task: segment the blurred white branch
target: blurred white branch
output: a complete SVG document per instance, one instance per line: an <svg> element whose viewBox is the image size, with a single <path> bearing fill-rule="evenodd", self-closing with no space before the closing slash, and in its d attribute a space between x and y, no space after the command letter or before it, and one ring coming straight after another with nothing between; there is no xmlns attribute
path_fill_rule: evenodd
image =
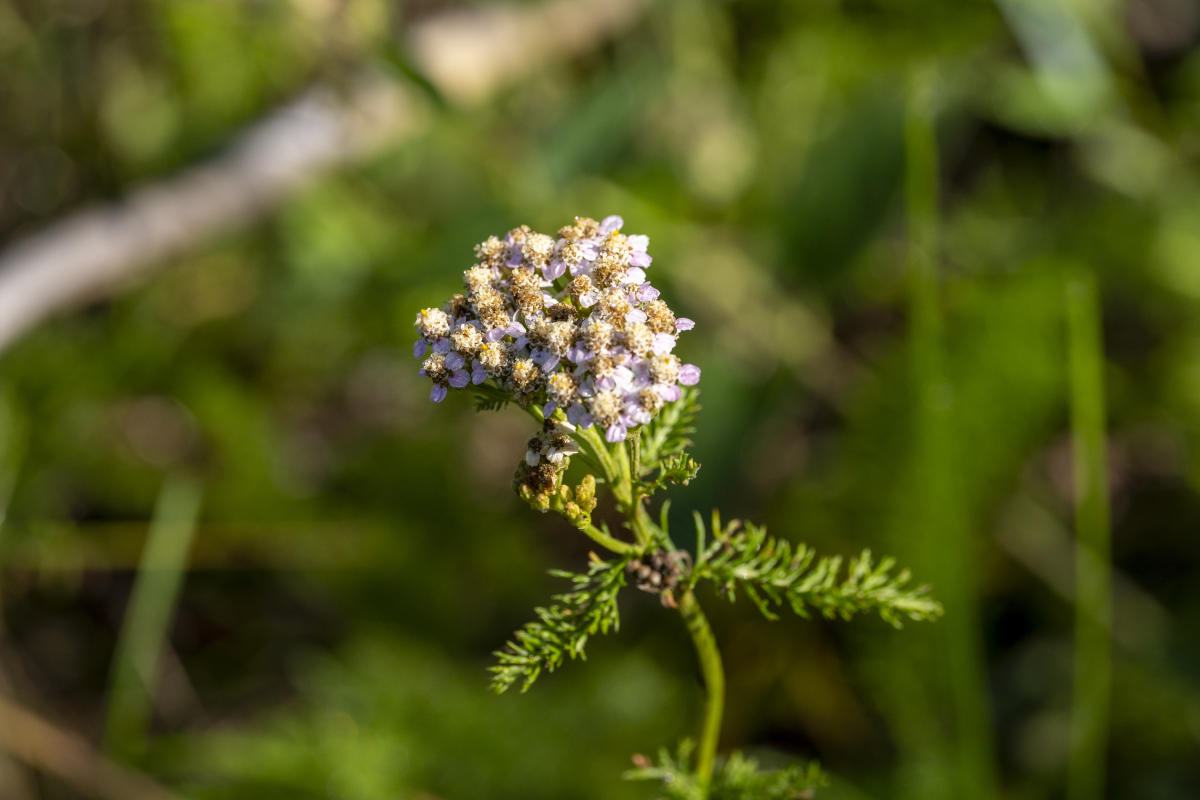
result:
<svg viewBox="0 0 1200 800"><path fill-rule="evenodd" d="M335 168L362 159L386 142L393 142L421 127L427 113L419 95L407 86L368 73L340 94L319 86L267 116L237 137L225 152L207 162L134 190L124 201L83 209L17 242L0 254L0 352L50 315L111 295L178 255L204 244L217 234L246 225L270 212L300 187ZM633 23L645 0L553 0L538 6L496 6L446 14L416 25L409 34L416 65L451 103L468 104L484 100L499 88L543 67L547 62L589 50Z"/></svg>

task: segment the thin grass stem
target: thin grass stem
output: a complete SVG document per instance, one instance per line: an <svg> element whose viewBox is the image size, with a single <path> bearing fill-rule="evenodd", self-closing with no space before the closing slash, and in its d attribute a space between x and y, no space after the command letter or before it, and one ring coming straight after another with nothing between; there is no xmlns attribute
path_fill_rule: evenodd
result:
<svg viewBox="0 0 1200 800"><path fill-rule="evenodd" d="M949 766L938 796L969 796L986 800L997 796L992 726L986 701L987 686L975 580L977 558L960 486L961 458L954 436L956 413L954 390L945 365L945 340L939 282L938 160L934 105L936 75L928 70L915 70L910 77L904 134L906 171L905 176L910 292L911 358L916 406L914 418L914 503L925 549L920 559L926 561L938 591L952 612L932 635L936 641L936 658L945 665L947 680L932 688L933 698L945 691L953 722L952 737L939 736L935 704L923 710L927 721L925 740L908 745L939 757ZM928 736L935 737L936 745L931 749Z"/></svg>
<svg viewBox="0 0 1200 800"><path fill-rule="evenodd" d="M1076 553L1074 672L1067 796L1069 800L1090 800L1104 796L1105 759L1111 688L1111 550L1106 458L1106 419L1103 376L1103 347L1098 294L1094 277L1081 269L1067 276L1065 291L1075 507Z"/></svg>
<svg viewBox="0 0 1200 800"><path fill-rule="evenodd" d="M115 757L127 759L137 754L143 746L162 649L176 604L195 530L201 499L201 487L190 478L175 476L167 479L161 491L119 637L110 673L110 691L105 737L106 750Z"/></svg>

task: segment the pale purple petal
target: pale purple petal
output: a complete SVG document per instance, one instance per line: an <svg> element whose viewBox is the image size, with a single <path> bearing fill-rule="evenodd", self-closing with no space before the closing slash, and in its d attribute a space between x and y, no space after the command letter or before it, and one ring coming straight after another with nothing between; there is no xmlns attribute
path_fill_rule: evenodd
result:
<svg viewBox="0 0 1200 800"><path fill-rule="evenodd" d="M579 298L579 303L582 308L589 308L595 304L598 300L598 293L594 290L582 294Z"/></svg>
<svg viewBox="0 0 1200 800"><path fill-rule="evenodd" d="M450 385L455 388L463 388L469 383L470 377L466 370L459 369L453 372L451 377L449 380Z"/></svg>
<svg viewBox="0 0 1200 800"><path fill-rule="evenodd" d="M510 245L508 256L505 263L510 267L515 267L520 265L522 258L522 246L518 244Z"/></svg>
<svg viewBox="0 0 1200 800"><path fill-rule="evenodd" d="M451 370L459 370L464 366L465 360L462 354L455 352L446 356L445 363L446 367Z"/></svg>
<svg viewBox="0 0 1200 800"><path fill-rule="evenodd" d="M652 417L649 411L638 406L634 406L626 414L629 424L642 425L649 423Z"/></svg>
<svg viewBox="0 0 1200 800"><path fill-rule="evenodd" d="M556 403L551 400L546 403L542 409L543 417L548 418L553 414L557 407Z"/></svg>
<svg viewBox="0 0 1200 800"><path fill-rule="evenodd" d="M503 338L506 334L505 328L494 328L487 331L485 338L490 342L494 343Z"/></svg>
<svg viewBox="0 0 1200 800"><path fill-rule="evenodd" d="M605 436L607 442L612 443L622 442L626 439L627 433L626 427L618 423L612 425L607 428Z"/></svg>
<svg viewBox="0 0 1200 800"><path fill-rule="evenodd" d="M617 215L611 215L604 218L600 225L600 234L607 235L614 231L620 230L624 223L623 218Z"/></svg>
<svg viewBox="0 0 1200 800"><path fill-rule="evenodd" d="M636 295L637 299L641 302L650 302L657 299L660 295L660 291L649 283L643 283L638 289Z"/></svg>
<svg viewBox="0 0 1200 800"><path fill-rule="evenodd" d="M577 364L589 359L591 355L584 345L576 343L567 351L567 358L571 361Z"/></svg>
<svg viewBox="0 0 1200 800"><path fill-rule="evenodd" d="M569 422L579 428L590 428L594 423L594 419L584 408L580 403L577 402L567 409L567 415Z"/></svg>
<svg viewBox="0 0 1200 800"><path fill-rule="evenodd" d="M449 339L445 337L440 337L433 345L432 349L434 353L448 353L452 347Z"/></svg>
<svg viewBox="0 0 1200 800"><path fill-rule="evenodd" d="M414 342L413 349L413 354L415 358L423 358L427 350L428 343L423 337Z"/></svg>
<svg viewBox="0 0 1200 800"><path fill-rule="evenodd" d="M669 354L673 349L676 343L675 337L670 334L662 333L657 333L653 339L652 350L655 355L662 356Z"/></svg>
<svg viewBox="0 0 1200 800"><path fill-rule="evenodd" d="M445 398L448 391L447 387L442 385L435 385L431 388L430 397L431 401L435 403L441 403Z"/></svg>
<svg viewBox="0 0 1200 800"><path fill-rule="evenodd" d="M680 368L679 382L685 386L691 386L696 384L700 379L701 371L698 366L691 364L685 364Z"/></svg>
<svg viewBox="0 0 1200 800"><path fill-rule="evenodd" d="M506 333L514 337L518 337L526 332L526 328L521 323L514 321L509 324L505 330Z"/></svg>
<svg viewBox="0 0 1200 800"><path fill-rule="evenodd" d="M634 234L628 236L628 242L631 248L635 251L645 252L648 248L649 244L649 236L642 234Z"/></svg>
<svg viewBox="0 0 1200 800"><path fill-rule="evenodd" d="M549 373L554 371L560 362L560 358L557 356L551 355L542 365L544 372Z"/></svg>
<svg viewBox="0 0 1200 800"><path fill-rule="evenodd" d="M676 319L676 331L685 331L692 330L695 326L695 322L688 318L681 318Z"/></svg>
<svg viewBox="0 0 1200 800"><path fill-rule="evenodd" d="M644 311L634 308L627 312L624 317L626 322L631 324L638 323L643 323L647 321L647 316Z"/></svg>
<svg viewBox="0 0 1200 800"><path fill-rule="evenodd" d="M653 258L649 254L644 251L639 251L635 250L630 256L629 263L636 268L643 268L651 265Z"/></svg>
<svg viewBox="0 0 1200 800"><path fill-rule="evenodd" d="M646 274L644 270L635 266L626 271L623 282L626 284L643 284L646 280Z"/></svg>
<svg viewBox="0 0 1200 800"><path fill-rule="evenodd" d="M659 394L665 402L674 402L680 399L682 393L679 387L674 384L669 385L659 385L656 387Z"/></svg>
<svg viewBox="0 0 1200 800"><path fill-rule="evenodd" d="M473 367L471 377L472 384L477 385L481 384L488 377L485 369L482 365L477 363Z"/></svg>
<svg viewBox="0 0 1200 800"><path fill-rule="evenodd" d="M595 260L598 254L598 250L595 243L590 240L584 240L579 243L580 251L584 259L591 261Z"/></svg>
<svg viewBox="0 0 1200 800"><path fill-rule="evenodd" d="M548 281L556 280L564 274L566 270L566 264L560 259L553 259L542 270L544 278Z"/></svg>

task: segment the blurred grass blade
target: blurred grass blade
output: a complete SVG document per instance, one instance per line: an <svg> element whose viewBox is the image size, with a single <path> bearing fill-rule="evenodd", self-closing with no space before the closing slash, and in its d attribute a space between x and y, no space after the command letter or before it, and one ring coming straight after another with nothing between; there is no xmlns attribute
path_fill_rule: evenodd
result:
<svg viewBox="0 0 1200 800"><path fill-rule="evenodd" d="M5 524L18 477L27 439L27 428L24 417L18 412L15 404L3 385L0 385L0 640L5 636L4 616L4 588ZM21 800L36 797L32 776L6 755L0 754L0 797ZM0 664L0 690L7 692L12 691L5 669Z"/></svg>
<svg viewBox="0 0 1200 800"><path fill-rule="evenodd" d="M1071 800L1090 800L1104 796L1105 757L1111 684L1111 658L1109 632L1111 622L1110 531L1107 484L1102 338L1098 294L1093 275L1081 270L1068 276L1066 284L1066 309L1070 379L1070 409L1072 438L1076 541L1076 560L1074 671L1067 797Z"/></svg>
<svg viewBox="0 0 1200 800"><path fill-rule="evenodd" d="M938 788L928 787L937 796L988 799L997 795L978 598L976 554L959 472L964 454L957 449L954 436L956 414L966 412L955 406L953 387L948 380L938 281L938 169L934 106L935 74L919 69L911 74L905 124L905 193L907 212L912 374L916 403L914 418L914 466L919 478L915 483L913 537L925 544L920 559L947 614L930 639L938 650L931 660L944 665L946 682L928 686L930 700L944 696L953 722L951 739L938 736L939 756L951 773L936 778Z"/></svg>
<svg viewBox="0 0 1200 800"><path fill-rule="evenodd" d="M131 758L139 752L144 741L162 649L177 600L195 529L201 498L200 486L188 477L174 476L167 478L161 491L126 612L110 672L110 692L105 742L107 751L120 758Z"/></svg>
<svg viewBox="0 0 1200 800"><path fill-rule="evenodd" d="M19 415L14 404L0 385L0 532L2 532L24 453L27 429L23 417Z"/></svg>
<svg viewBox="0 0 1200 800"><path fill-rule="evenodd" d="M399 77L408 81L432 101L436 108L443 111L449 109L449 104L438 88L420 68L415 62L408 49L399 38L391 37L384 41L378 51L378 59Z"/></svg>

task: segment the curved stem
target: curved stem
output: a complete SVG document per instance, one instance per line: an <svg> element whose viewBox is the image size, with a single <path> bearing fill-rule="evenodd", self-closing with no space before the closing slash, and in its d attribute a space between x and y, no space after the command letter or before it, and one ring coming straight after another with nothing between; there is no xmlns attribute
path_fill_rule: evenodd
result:
<svg viewBox="0 0 1200 800"><path fill-rule="evenodd" d="M725 686L724 674L719 651L710 626L691 588L680 597L679 610L693 641L699 660L706 690L706 703L698 750L696 773L706 795L712 777L723 711Z"/></svg>
<svg viewBox="0 0 1200 800"><path fill-rule="evenodd" d="M639 545L644 549L650 549L653 545L656 537L655 533L657 526L650 517L641 498L635 496L635 505L631 521L632 528Z"/></svg>
<svg viewBox="0 0 1200 800"><path fill-rule="evenodd" d="M589 524L578 529L594 541L612 552L622 555L636 555L642 551L637 545L619 540L593 525Z"/></svg>
<svg viewBox="0 0 1200 800"><path fill-rule="evenodd" d="M633 504L633 481L628 452L625 442L617 442L613 449L613 459L618 473L617 480L613 486L614 495L621 506L628 516L632 516Z"/></svg>
<svg viewBox="0 0 1200 800"><path fill-rule="evenodd" d="M594 427L576 429L574 433L576 439L589 450L604 472L604 477L609 483L610 487L615 487L619 479L619 472L603 440L596 431Z"/></svg>

